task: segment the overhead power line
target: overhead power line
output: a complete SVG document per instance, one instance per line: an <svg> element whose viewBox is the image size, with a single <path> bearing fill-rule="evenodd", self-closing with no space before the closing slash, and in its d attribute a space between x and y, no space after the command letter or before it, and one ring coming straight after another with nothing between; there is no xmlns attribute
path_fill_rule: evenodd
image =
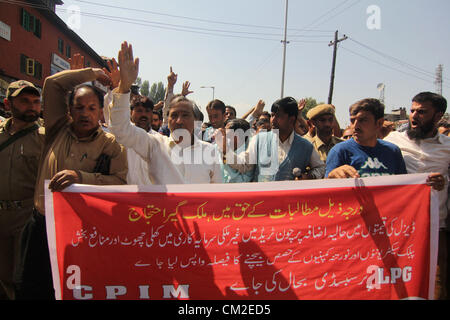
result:
<svg viewBox="0 0 450 320"><path fill-rule="evenodd" d="M391 66L378 61L363 55L359 53L345 47L341 45L340 48L353 54L372 62L382 66L389 69L396 71L411 77L430 83L431 80L423 78L414 74L407 72L404 71ZM450 86L443 85L449 88L450 88Z"/></svg>
<svg viewBox="0 0 450 320"><path fill-rule="evenodd" d="M434 79L435 77L435 73L413 65L402 60L394 57L379 50L371 47L354 39L350 37L349 36L349 40L385 58L406 68L410 70L418 73L422 75L422 76L426 76ZM450 81L450 78L442 77L445 79L449 81Z"/></svg>
<svg viewBox="0 0 450 320"><path fill-rule="evenodd" d="M76 1L82 3L98 6L130 11L144 13L169 17L182 19L200 22L226 25L243 27L260 28L265 29L282 30L283 28L281 27L262 25L247 24L237 23L222 21L212 20L192 17L170 14L153 11L128 7L117 6L89 1L75 0ZM319 30L307 29L289 28L292 30L302 31L309 32L324 32L329 33L334 31L331 30Z"/></svg>
<svg viewBox="0 0 450 320"><path fill-rule="evenodd" d="M186 32L199 34L235 38L269 41L278 41L282 34L244 31L239 31L219 29L214 29L199 27L159 22L120 16L100 14L83 11L79 13L82 16L99 19L136 25L176 31ZM306 38L306 40L297 40L299 39L292 40L293 42L312 43L325 43L317 39L327 37L329 36L321 34L323 35L303 35L298 37ZM48 6L33 4L21 1L11 0L0 0L0 2L22 5L32 7L39 9L44 9L48 10ZM56 8L57 11L62 12L71 12L71 10L63 8Z"/></svg>

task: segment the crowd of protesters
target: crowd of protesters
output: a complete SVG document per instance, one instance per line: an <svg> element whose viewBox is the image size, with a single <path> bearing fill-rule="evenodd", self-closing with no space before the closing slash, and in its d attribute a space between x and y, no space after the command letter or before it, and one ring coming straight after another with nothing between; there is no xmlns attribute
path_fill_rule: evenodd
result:
<svg viewBox="0 0 450 320"><path fill-rule="evenodd" d="M170 67L165 99L155 104L148 97L140 96L131 90L139 72L139 59L134 59L131 45L123 42L116 60L109 61L107 69L83 68L83 57L76 55L71 59L71 68L45 79L42 95L32 83L22 80L10 84L4 101L6 111L0 125L0 158L4 179L0 189L0 299L53 299L54 295L45 225L44 180L50 180L49 189L59 192L74 183L103 185L138 184L236 183L293 180L351 178L416 173L429 173L427 183L439 193L439 248L435 298L447 299L448 277L448 189L450 154L449 123L442 119L447 107L446 99L436 93L422 92L412 98L408 126L395 131L392 124L384 120L384 106L379 100L370 98L361 99L349 107L350 126L342 131L335 117L335 107L330 104L316 105L303 116L306 101L287 97L274 101L269 111L264 110L265 102L261 100L239 119L235 108L217 99L208 103L204 115L195 102L188 98L190 83L184 81L180 95L173 92L178 77ZM98 81L109 88L106 94L88 82Z"/></svg>

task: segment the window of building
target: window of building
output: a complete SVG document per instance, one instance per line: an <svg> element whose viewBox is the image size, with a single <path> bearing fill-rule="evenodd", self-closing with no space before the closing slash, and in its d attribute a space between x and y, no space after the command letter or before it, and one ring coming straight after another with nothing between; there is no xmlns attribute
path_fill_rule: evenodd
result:
<svg viewBox="0 0 450 320"><path fill-rule="evenodd" d="M20 72L26 74L27 69L26 71L27 61L28 57L22 54L21 53L20 60Z"/></svg>
<svg viewBox="0 0 450 320"><path fill-rule="evenodd" d="M71 58L71 47L70 45L66 45L66 57Z"/></svg>
<svg viewBox="0 0 450 320"><path fill-rule="evenodd" d="M42 64L34 59L30 58L27 56L21 53L20 58L20 72L27 75L32 76L38 80L42 79Z"/></svg>
<svg viewBox="0 0 450 320"><path fill-rule="evenodd" d="M21 14L21 24L24 29L31 32L36 36L41 39L41 31L42 25L40 20L34 16L24 9L22 7Z"/></svg>
<svg viewBox="0 0 450 320"><path fill-rule="evenodd" d="M36 37L41 38L41 27L42 29L41 21L39 19L35 19L35 27L33 32L35 36L38 36Z"/></svg>
<svg viewBox="0 0 450 320"><path fill-rule="evenodd" d="M64 54L64 41L62 39L58 38L58 51L62 54Z"/></svg>

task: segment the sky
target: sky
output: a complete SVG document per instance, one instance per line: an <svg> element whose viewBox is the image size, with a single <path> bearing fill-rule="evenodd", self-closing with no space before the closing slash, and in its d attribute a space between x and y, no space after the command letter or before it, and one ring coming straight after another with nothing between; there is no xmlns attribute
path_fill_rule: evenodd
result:
<svg viewBox="0 0 450 320"><path fill-rule="evenodd" d="M126 40L133 45L135 56L140 58L140 77L152 83L162 81L166 84L171 65L178 76L175 92L180 92L183 81L190 81L193 93L188 97L195 101L206 115L205 106L213 98L213 90L201 86L214 86L214 97L236 108L239 118L261 99L266 103L265 110L270 111L271 104L281 97L284 33L286 0L166 0L162 1L144 0L127 1L111 0L64 0L64 5L57 7L56 13L101 56L116 57L121 43ZM447 99L450 87L450 20L447 15L450 10L450 0L321 0L316 1L290 0L288 4L284 94L299 99L311 96L319 102L328 102L333 49L329 44L338 29L339 39L346 35L347 39L338 43L333 98L332 102L336 107L336 116L342 128L349 124L348 106L364 97L381 98L377 85L383 82L386 110L386 114L400 107L410 108L412 96L423 91L436 92L435 73L438 65L443 64L443 94Z"/></svg>

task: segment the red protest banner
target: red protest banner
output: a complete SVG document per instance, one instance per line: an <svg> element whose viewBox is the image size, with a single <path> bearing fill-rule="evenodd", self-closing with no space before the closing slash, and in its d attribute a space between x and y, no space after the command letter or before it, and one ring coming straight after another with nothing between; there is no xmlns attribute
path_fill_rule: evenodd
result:
<svg viewBox="0 0 450 320"><path fill-rule="evenodd" d="M46 193L47 227L56 295L58 299L331 299L377 299L432 298L437 257L438 212L433 207L429 187L424 184L426 174L356 179L212 185L132 186L72 186L64 192Z"/></svg>

